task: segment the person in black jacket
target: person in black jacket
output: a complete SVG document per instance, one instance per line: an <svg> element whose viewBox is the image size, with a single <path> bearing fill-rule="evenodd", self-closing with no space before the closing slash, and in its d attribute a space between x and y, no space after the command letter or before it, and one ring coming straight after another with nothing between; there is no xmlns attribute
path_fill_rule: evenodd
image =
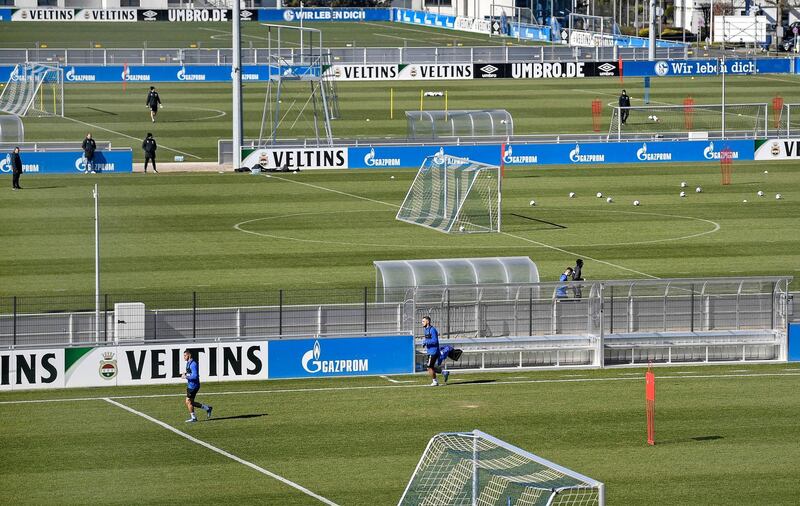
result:
<svg viewBox="0 0 800 506"><path fill-rule="evenodd" d="M10 156L10 162L12 170L12 189L15 190L22 189L19 185L20 177L22 173L22 163L20 155L20 148L16 146Z"/></svg>
<svg viewBox="0 0 800 506"><path fill-rule="evenodd" d="M147 133L146 137L142 144L142 148L145 154L144 172L147 173L148 162L152 162L153 170L154 173L158 173L156 166L156 155L157 145L156 141L153 137L153 133Z"/></svg>
<svg viewBox="0 0 800 506"><path fill-rule="evenodd" d="M156 117L158 110L161 105L160 97L157 91L154 86L151 86L147 98L146 102L146 106L150 109L151 121L155 122Z"/></svg>
<svg viewBox="0 0 800 506"><path fill-rule="evenodd" d="M572 281L583 281L582 273L583 261L582 259L577 259L575 266L572 273ZM582 298L581 286L580 284L573 284L573 293L576 298Z"/></svg>
<svg viewBox="0 0 800 506"><path fill-rule="evenodd" d="M84 152L85 164L85 168L84 173L95 172L94 167L94 156L96 149L96 142L92 137L91 133L87 133L86 137L83 141L82 148Z"/></svg>
<svg viewBox="0 0 800 506"><path fill-rule="evenodd" d="M629 115L630 101L630 96L626 94L626 90L623 89L621 94L619 98L619 103L621 118L621 123L625 125Z"/></svg>

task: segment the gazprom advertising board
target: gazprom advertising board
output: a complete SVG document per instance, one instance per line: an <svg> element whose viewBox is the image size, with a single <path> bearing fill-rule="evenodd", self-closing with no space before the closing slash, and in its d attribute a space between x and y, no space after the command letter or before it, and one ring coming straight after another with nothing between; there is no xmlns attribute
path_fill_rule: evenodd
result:
<svg viewBox="0 0 800 506"><path fill-rule="evenodd" d="M20 154L23 166L23 174L56 174L83 173L86 169L86 162L81 151L53 152L27 152L23 149ZM103 173L119 173L132 172L132 150L127 150L113 151L96 151L94 161L94 170ZM12 170L10 154L0 154L0 174L10 174Z"/></svg>
<svg viewBox="0 0 800 506"><path fill-rule="evenodd" d="M403 336L365 337L323 339L306 339L269 341L269 375L270 379L377 375L392 374L409 374L414 372L414 341L411 335Z"/></svg>

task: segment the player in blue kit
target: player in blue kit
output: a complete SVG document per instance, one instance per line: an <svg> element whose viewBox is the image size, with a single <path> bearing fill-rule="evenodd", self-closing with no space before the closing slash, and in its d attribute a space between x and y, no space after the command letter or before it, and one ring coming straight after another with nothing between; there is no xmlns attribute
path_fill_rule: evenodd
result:
<svg viewBox="0 0 800 506"><path fill-rule="evenodd" d="M197 422L195 408L201 408L207 412L207 418L211 418L212 414L212 406L199 403L194 400L200 388L199 368L197 361L193 358L191 350L184 350L184 359L186 363L185 373L180 375L187 380L187 386L185 403L191 417L185 421L188 423Z"/></svg>

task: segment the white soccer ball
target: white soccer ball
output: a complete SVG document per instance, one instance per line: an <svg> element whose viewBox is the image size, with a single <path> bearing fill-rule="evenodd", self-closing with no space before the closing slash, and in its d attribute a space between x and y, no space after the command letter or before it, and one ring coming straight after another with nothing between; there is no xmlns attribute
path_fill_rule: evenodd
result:
<svg viewBox="0 0 800 506"><path fill-rule="evenodd" d="M778 200L782 199L782 195L779 193L778 192L775 196L775 199Z"/></svg>
<svg viewBox="0 0 800 506"><path fill-rule="evenodd" d="M607 203L613 203L613 201L612 197L608 197L606 200Z"/></svg>
<svg viewBox="0 0 800 506"><path fill-rule="evenodd" d="M466 229L465 228L463 225L459 227L459 231L462 232Z"/></svg>
<svg viewBox="0 0 800 506"><path fill-rule="evenodd" d="M575 198L575 192L570 192L569 194L569 198Z"/></svg>
<svg viewBox="0 0 800 506"><path fill-rule="evenodd" d="M688 185L686 181L682 181L680 184L681 189L682 188L686 188Z"/></svg>
<svg viewBox="0 0 800 506"><path fill-rule="evenodd" d="M764 170L764 174L768 174L768 170Z"/></svg>
<svg viewBox="0 0 800 506"><path fill-rule="evenodd" d="M683 191L681 191L679 195L679 196L683 198L684 197L686 197L686 193Z"/></svg>
<svg viewBox="0 0 800 506"><path fill-rule="evenodd" d="M745 199L744 198L743 203L747 203L748 201L749 200Z"/></svg>
<svg viewBox="0 0 800 506"><path fill-rule="evenodd" d="M368 118L367 117L366 122L370 122L370 118Z"/></svg>
<svg viewBox="0 0 800 506"><path fill-rule="evenodd" d="M393 180L395 179L395 176L390 176L390 179Z"/></svg>
<svg viewBox="0 0 800 506"><path fill-rule="evenodd" d="M760 190L757 193L758 197L762 197L764 196L764 192Z"/></svg>
<svg viewBox="0 0 800 506"><path fill-rule="evenodd" d="M529 203L530 206L532 207L536 205L536 204L535 200L531 200Z"/></svg>
<svg viewBox="0 0 800 506"><path fill-rule="evenodd" d="M640 201L638 200L634 200L633 203L634 206L640 206Z"/></svg>
<svg viewBox="0 0 800 506"><path fill-rule="evenodd" d="M602 192L597 192L596 197L598 198L602 198L603 196Z"/></svg>
<svg viewBox="0 0 800 506"><path fill-rule="evenodd" d="M695 192L698 193L702 193L703 190L702 187L698 186L697 188L696 186Z"/></svg>

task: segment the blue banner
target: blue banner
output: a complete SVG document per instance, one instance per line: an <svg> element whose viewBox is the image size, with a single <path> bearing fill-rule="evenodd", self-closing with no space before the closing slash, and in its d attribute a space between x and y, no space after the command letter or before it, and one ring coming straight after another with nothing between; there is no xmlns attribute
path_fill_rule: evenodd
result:
<svg viewBox="0 0 800 506"><path fill-rule="evenodd" d="M9 22L12 20L12 16L13 12L11 9L0 9L0 22Z"/></svg>
<svg viewBox="0 0 800 506"><path fill-rule="evenodd" d="M21 151L20 155L23 166L23 174L74 174L83 173L87 167L81 151L37 152L31 152ZM133 168L132 150L121 150L119 151L96 151L94 159L94 170L103 173L127 173L132 172ZM0 158L0 174L10 174L12 170L10 160L10 154L2 154Z"/></svg>
<svg viewBox="0 0 800 506"><path fill-rule="evenodd" d="M788 362L800 362L800 323L790 323L788 333Z"/></svg>
<svg viewBox="0 0 800 506"><path fill-rule="evenodd" d="M231 66L199 65L173 66L127 66L113 65L111 66L64 66L64 79L66 83L109 83L138 82L231 82ZM245 65L242 69L242 81L269 81L270 67L265 65ZM291 76L298 77L310 72L319 71L306 66L295 66L290 68L283 68L284 76L289 72ZM0 66L0 82L7 82L15 67L11 66ZM278 73L277 67L272 67L272 74Z"/></svg>
<svg viewBox="0 0 800 506"><path fill-rule="evenodd" d="M723 68L720 61L715 59L695 60L625 61L623 61L623 77L656 76L660 77L669 76L704 76L717 75L724 72L730 75L747 75L765 73L791 73L791 58L764 58L762 59L742 59L726 60Z"/></svg>
<svg viewBox="0 0 800 506"><path fill-rule="evenodd" d="M394 15L390 17L393 22L451 29L456 29L456 17L427 12L416 11L405 9L394 9ZM488 21L486 24L487 29L486 32L488 35Z"/></svg>
<svg viewBox="0 0 800 506"><path fill-rule="evenodd" d="M391 10L376 8L372 9L342 8L329 9L323 8L292 8L290 9L260 9L258 12L258 21L267 21L296 22L304 21L305 22L347 22L370 21L391 21Z"/></svg>
<svg viewBox="0 0 800 506"><path fill-rule="evenodd" d="M508 167L539 165L589 165L672 162L711 162L719 160L721 149L730 148L734 160L753 160L755 147L754 140L729 140L725 141L689 141L578 143L481 145L471 146L375 146L364 148L349 148L348 159L348 169L389 168L418 168L427 156L451 156L496 165L502 164Z"/></svg>
<svg viewBox="0 0 800 506"><path fill-rule="evenodd" d="M519 37L521 39L539 41L549 41L551 36L551 28L547 26L540 26L510 23L509 35L513 38Z"/></svg>
<svg viewBox="0 0 800 506"><path fill-rule="evenodd" d="M278 340L268 342L268 375L270 379L398 374L410 374L414 372L414 344L413 335L396 336Z"/></svg>

